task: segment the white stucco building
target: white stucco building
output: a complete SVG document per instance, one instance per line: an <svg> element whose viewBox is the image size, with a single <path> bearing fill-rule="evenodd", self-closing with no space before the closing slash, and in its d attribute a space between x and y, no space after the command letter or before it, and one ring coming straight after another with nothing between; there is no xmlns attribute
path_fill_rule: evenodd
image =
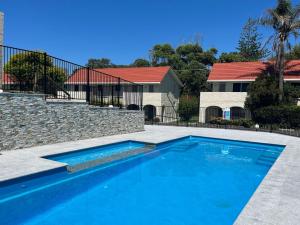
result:
<svg viewBox="0 0 300 225"><path fill-rule="evenodd" d="M107 89L103 89L105 84L117 82L111 78L107 77L107 79L100 79L93 71L108 75L138 84L143 86L142 103L142 107L138 102L134 104L126 102L128 99L132 100L131 95L134 97L134 90L131 88L122 90L121 96L123 96L121 100L123 105L129 109L141 109L141 106L145 112L145 118L150 120L155 118L165 122L171 121L175 119L178 107L181 88L182 84L174 71L168 66L163 67L151 67L117 68L111 68L95 69L89 73L91 73L89 83L95 90L99 85L103 90L103 95L105 96L107 91L107 96L112 92L111 86ZM77 98L77 100L80 95L82 99L85 99L86 93L86 77L85 79L86 72L76 71L65 83L67 89L71 96Z"/></svg>
<svg viewBox="0 0 300 225"><path fill-rule="evenodd" d="M208 122L213 119L220 117L233 120L243 118L251 118L250 114L244 107L245 100L247 96L247 86L256 79L266 68L270 64L266 62L237 62L233 63L218 63L214 64L208 78L208 81L211 85L212 92L200 92L200 99L199 122L204 123ZM300 86L300 60L294 60L287 63L284 78L285 82L290 82L296 86Z"/></svg>

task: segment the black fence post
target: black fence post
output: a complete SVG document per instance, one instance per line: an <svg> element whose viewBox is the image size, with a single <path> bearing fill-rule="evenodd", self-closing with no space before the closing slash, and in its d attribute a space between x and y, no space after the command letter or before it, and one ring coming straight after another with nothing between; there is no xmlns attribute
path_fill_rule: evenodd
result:
<svg viewBox="0 0 300 225"><path fill-rule="evenodd" d="M111 104L108 105L113 105L114 107L114 86L112 82L111 89L111 100L112 98Z"/></svg>
<svg viewBox="0 0 300 225"><path fill-rule="evenodd" d="M87 76L86 91L86 100L90 105L90 74L89 76L90 68L89 67L85 68L87 69Z"/></svg>
<svg viewBox="0 0 300 225"><path fill-rule="evenodd" d="M118 77L118 81L117 92L117 103L119 108L123 108L122 107L120 103L120 91L121 87L120 82L120 77Z"/></svg>
<svg viewBox="0 0 300 225"><path fill-rule="evenodd" d="M100 95L101 93L100 100L100 104L103 108L104 104L103 93L103 86L101 86L101 90Z"/></svg>
<svg viewBox="0 0 300 225"><path fill-rule="evenodd" d="M139 93L140 95L140 110L143 111L143 85L138 86L140 87Z"/></svg>
<svg viewBox="0 0 300 225"><path fill-rule="evenodd" d="M44 81L43 79L44 83L44 94L47 94L47 55L46 51L43 55L44 63L43 71Z"/></svg>

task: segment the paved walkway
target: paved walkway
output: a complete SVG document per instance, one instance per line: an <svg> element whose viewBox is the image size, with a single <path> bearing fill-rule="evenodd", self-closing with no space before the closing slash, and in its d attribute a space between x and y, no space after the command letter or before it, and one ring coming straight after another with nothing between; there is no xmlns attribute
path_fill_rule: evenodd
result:
<svg viewBox="0 0 300 225"><path fill-rule="evenodd" d="M48 155L72 151L95 146L117 142L125 140L132 140L157 143L190 135L230 139L275 144L286 145L286 148L269 172L236 221L235 225L249 225L253 224L266 225L295 225L300 224L300 138L296 138L282 135L259 132L216 129L155 126L145 126L145 131L137 133L111 136L85 140L55 144L19 150L1 152L0 159L0 182L18 177L48 170L65 166L65 164L41 158Z"/></svg>

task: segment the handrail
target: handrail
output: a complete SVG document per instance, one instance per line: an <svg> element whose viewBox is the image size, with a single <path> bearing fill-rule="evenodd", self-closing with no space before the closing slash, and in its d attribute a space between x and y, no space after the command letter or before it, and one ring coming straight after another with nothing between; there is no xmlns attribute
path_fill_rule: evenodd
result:
<svg viewBox="0 0 300 225"><path fill-rule="evenodd" d="M109 74L102 72L100 72L94 69L74 63L70 61L53 56L49 54L47 54L47 56L57 60L59 60L66 63L69 63L82 68L83 69L89 69L91 71L111 77L112 77L117 79L121 77L119 77ZM42 52L30 50L19 48L14 47L5 45L0 45L0 47L4 47L13 49L17 50L22 51L33 53L41 54L42 55L46 53L44 52ZM121 78L124 81L134 84L138 86L143 86L143 85L135 83L131 81Z"/></svg>
<svg viewBox="0 0 300 225"><path fill-rule="evenodd" d="M175 113L177 118L178 118L177 112L174 105L171 100L169 96L169 93L167 93L167 95L169 102L170 102L173 109Z"/></svg>
<svg viewBox="0 0 300 225"><path fill-rule="evenodd" d="M47 78L51 80L53 82L54 86L55 86L68 96L68 100L72 99L70 94L63 88L62 88L58 85L56 83L48 74L47 77Z"/></svg>

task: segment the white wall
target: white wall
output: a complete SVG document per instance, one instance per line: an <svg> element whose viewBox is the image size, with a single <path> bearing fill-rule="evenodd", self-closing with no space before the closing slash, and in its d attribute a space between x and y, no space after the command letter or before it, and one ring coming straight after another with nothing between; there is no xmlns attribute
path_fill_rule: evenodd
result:
<svg viewBox="0 0 300 225"><path fill-rule="evenodd" d="M222 108L222 109L234 107L239 107L244 108L244 104L247 96L247 92L202 92L201 91L200 96L199 122L204 123L205 123L205 112L206 108L212 106L216 106Z"/></svg>
<svg viewBox="0 0 300 225"><path fill-rule="evenodd" d="M144 107L146 105L152 105L158 107L156 106L161 106L161 99L162 94L160 92L154 93L156 92L151 93L147 92L144 92L143 95L143 103Z"/></svg>
<svg viewBox="0 0 300 225"><path fill-rule="evenodd" d="M235 106L244 108L244 104L247 96L247 92L201 92L200 95L200 107L218 106L219 107L223 108Z"/></svg>

